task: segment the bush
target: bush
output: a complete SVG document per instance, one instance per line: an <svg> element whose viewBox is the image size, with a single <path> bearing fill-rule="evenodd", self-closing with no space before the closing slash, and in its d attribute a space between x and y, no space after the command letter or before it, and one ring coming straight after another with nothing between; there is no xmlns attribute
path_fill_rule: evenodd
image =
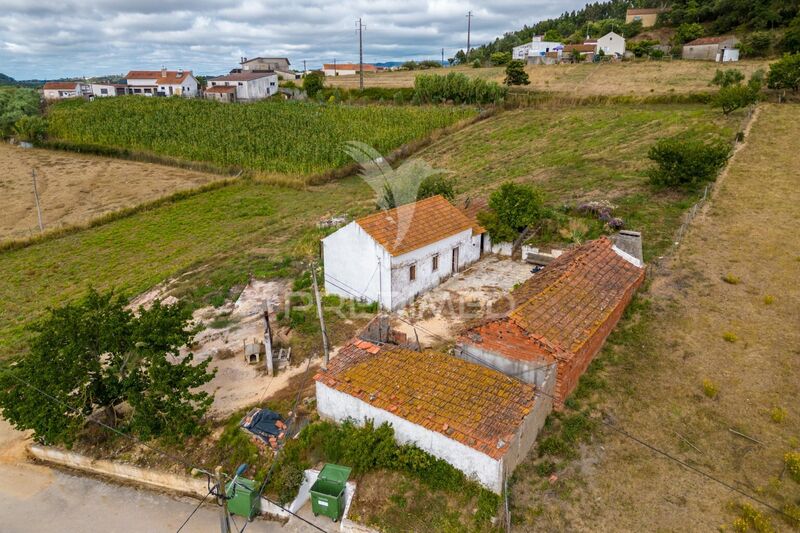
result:
<svg viewBox="0 0 800 533"><path fill-rule="evenodd" d="M417 201L439 195L441 195L451 202L454 200L455 196L454 180L441 175L433 175L425 178L420 184L416 197Z"/></svg>
<svg viewBox="0 0 800 533"><path fill-rule="evenodd" d="M504 81L505 85L511 86L512 85L526 85L530 84L528 75L524 69L524 62L519 60L514 60L509 63L505 71L506 75Z"/></svg>
<svg viewBox="0 0 800 533"><path fill-rule="evenodd" d="M659 140L649 151L648 158L656 163L656 167L649 171L650 180L653 185L664 187L678 187L691 188L696 187L707 181L713 181L728 159L730 152L729 146L720 141L708 143L697 140L675 137Z"/></svg>
<svg viewBox="0 0 800 533"><path fill-rule="evenodd" d="M490 82L480 78L471 78L461 73L451 72L446 75L427 74L416 76L414 86L414 95L417 102L426 104L441 103L449 101L459 104L493 104L501 103L507 94L507 89L494 82Z"/></svg>
<svg viewBox="0 0 800 533"><path fill-rule="evenodd" d="M26 115L17 120L13 128L20 141L37 142L45 139L47 131L47 123L45 119L39 116L32 116Z"/></svg>
<svg viewBox="0 0 800 533"><path fill-rule="evenodd" d="M769 55L771 51L773 42L773 38L771 33L764 31L759 32L753 32L744 37L740 47L740 51L743 57L765 57Z"/></svg>
<svg viewBox="0 0 800 533"><path fill-rule="evenodd" d="M767 84L770 89L776 89L783 90L790 89L795 92L800 88L800 53L796 53L791 55L786 55L778 61L771 64L769 72L767 76Z"/></svg>
<svg viewBox="0 0 800 533"><path fill-rule="evenodd" d="M714 102L715 106L721 108L724 115L728 115L734 111L754 104L758 102L760 98L759 93L748 86L736 85L722 88L714 98Z"/></svg>
<svg viewBox="0 0 800 533"><path fill-rule="evenodd" d="M745 75L739 70L733 69L723 70L717 69L714 77L711 82L711 84L723 88L735 85L739 85L745 78Z"/></svg>
<svg viewBox="0 0 800 533"><path fill-rule="evenodd" d="M678 45L682 45L703 36L705 31L702 25L698 23L684 23L679 26L672 39L673 44Z"/></svg>
<svg viewBox="0 0 800 533"><path fill-rule="evenodd" d="M491 211L479 213L479 222L485 227L496 242L513 241L524 229L545 217L544 196L541 191L529 185L522 185L507 181L491 194L489 201Z"/></svg>
<svg viewBox="0 0 800 533"><path fill-rule="evenodd" d="M491 54L490 61L495 65L499 66L508 64L512 61L512 56L511 52L496 52Z"/></svg>
<svg viewBox="0 0 800 533"><path fill-rule="evenodd" d="M307 95L312 98L316 96L319 91L324 87L324 82L325 74L319 71L312 71L303 78L303 88Z"/></svg>
<svg viewBox="0 0 800 533"><path fill-rule="evenodd" d="M10 135L13 131L13 127L21 118L38 114L40 98L36 91L29 89L15 89L0 89L0 138Z"/></svg>
<svg viewBox="0 0 800 533"><path fill-rule="evenodd" d="M800 484L800 452L787 452L784 457L785 465L788 473L791 478L792 479Z"/></svg>
<svg viewBox="0 0 800 533"><path fill-rule="evenodd" d="M472 66L474 68L481 68L482 65L480 59L475 59L474 61L473 59Z"/></svg>
<svg viewBox="0 0 800 533"><path fill-rule="evenodd" d="M717 386L714 382L709 379L705 379L702 383L703 392L705 396L711 399L715 399L717 397L719 390Z"/></svg>

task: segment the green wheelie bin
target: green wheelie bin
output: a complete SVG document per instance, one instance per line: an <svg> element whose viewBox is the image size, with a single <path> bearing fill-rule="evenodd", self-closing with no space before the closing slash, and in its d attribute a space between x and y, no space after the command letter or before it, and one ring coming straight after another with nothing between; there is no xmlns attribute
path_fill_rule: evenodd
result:
<svg viewBox="0 0 800 533"><path fill-rule="evenodd" d="M312 486L310 491L312 507L312 511L315 516L322 515L329 517L335 522L339 520L344 510L345 500L345 487L351 471L349 467L332 464L325 464L316 481Z"/></svg>
<svg viewBox="0 0 800 533"><path fill-rule="evenodd" d="M235 482L237 486L233 487L233 482L228 483L226 487L226 493L229 498L228 505L229 512L236 515L244 517L248 520L252 520L255 515L259 513L260 509L260 499L258 493L258 489L254 481L246 478L237 478Z"/></svg>

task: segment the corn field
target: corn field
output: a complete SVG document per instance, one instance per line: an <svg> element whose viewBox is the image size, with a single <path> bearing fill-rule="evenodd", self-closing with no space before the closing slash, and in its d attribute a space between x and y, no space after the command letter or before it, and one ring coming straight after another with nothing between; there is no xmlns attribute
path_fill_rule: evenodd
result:
<svg viewBox="0 0 800 533"><path fill-rule="evenodd" d="M99 146L153 153L185 160L208 162L221 167L234 167L285 174L312 174L327 171L352 161L342 147L348 141L355 140L369 144L384 154L406 143L475 115L477 111L464 107L418 107L324 105L315 103L268 101L246 104L226 104L203 100L127 96L97 99L91 102L78 100L61 102L52 106L48 114L50 138L80 145Z"/></svg>

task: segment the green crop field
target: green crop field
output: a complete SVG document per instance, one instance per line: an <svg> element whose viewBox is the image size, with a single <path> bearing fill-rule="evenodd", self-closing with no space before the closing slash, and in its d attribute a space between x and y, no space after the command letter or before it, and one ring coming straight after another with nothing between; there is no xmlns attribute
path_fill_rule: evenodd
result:
<svg viewBox="0 0 800 533"><path fill-rule="evenodd" d="M324 105L313 103L270 101L232 105L210 101L173 98L121 97L88 102L79 100L61 102L51 107L48 114L50 137L71 143L125 149L167 156L189 161L207 162L222 167L236 167L271 173L308 175L328 171L353 161L343 149L345 142L352 140L365 142L384 154L404 144L424 137L436 130L475 116L476 110L464 107L417 107Z"/></svg>

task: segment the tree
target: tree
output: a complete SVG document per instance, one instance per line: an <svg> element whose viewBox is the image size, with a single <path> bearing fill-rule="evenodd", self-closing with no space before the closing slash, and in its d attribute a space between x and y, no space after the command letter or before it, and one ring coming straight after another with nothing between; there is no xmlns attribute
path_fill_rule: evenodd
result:
<svg viewBox="0 0 800 533"><path fill-rule="evenodd" d="M745 78L745 76L741 71L734 69L725 70L717 69L714 77L710 84L725 88L735 85L739 85Z"/></svg>
<svg viewBox="0 0 800 533"><path fill-rule="evenodd" d="M455 199L455 195L454 180L441 175L432 175L425 178L420 184L416 199L417 201L439 195L441 195L451 202Z"/></svg>
<svg viewBox="0 0 800 533"><path fill-rule="evenodd" d="M406 70L415 70L420 67L419 66L417 62L412 60L403 63L400 68Z"/></svg>
<svg viewBox="0 0 800 533"><path fill-rule="evenodd" d="M740 46L740 52L745 57L764 57L769 55L772 47L772 35L768 32L763 31L761 32L754 32L744 37Z"/></svg>
<svg viewBox="0 0 800 533"><path fill-rule="evenodd" d="M24 116L32 116L38 114L39 110L40 98L38 93L31 89L13 88L0 91L0 138L4 137L13 133L13 126Z"/></svg>
<svg viewBox="0 0 800 533"><path fill-rule="evenodd" d="M501 241L513 241L524 229L540 220L546 216L546 211L544 207L544 196L542 192L530 185L522 185L507 181L491 194L489 201L490 211L479 213L479 221L489 232L494 240Z"/></svg>
<svg viewBox="0 0 800 533"><path fill-rule="evenodd" d="M728 159L730 152L730 147L722 141L708 143L694 139L687 139L680 136L659 140L649 151L648 158L655 162L656 166L649 171L650 182L656 186L694 188L705 182L714 180Z"/></svg>
<svg viewBox="0 0 800 533"><path fill-rule="evenodd" d="M673 44L678 45L682 45L703 36L705 31L702 25L697 23L684 23L679 26L672 39Z"/></svg>
<svg viewBox="0 0 800 533"><path fill-rule="evenodd" d="M475 68L481 68L482 64L480 59L477 58L472 61L472 67Z"/></svg>
<svg viewBox="0 0 800 533"><path fill-rule="evenodd" d="M14 125L13 129L20 141L37 142L42 140L45 138L47 131L47 123L45 119L39 116L35 116L25 115L18 120Z"/></svg>
<svg viewBox="0 0 800 533"><path fill-rule="evenodd" d="M767 76L767 84L770 89L786 90L790 89L796 93L800 87L800 53L785 55L778 61L771 64L769 72Z"/></svg>
<svg viewBox="0 0 800 533"><path fill-rule="evenodd" d="M524 68L524 62L520 60L512 60L506 68L506 76L504 82L507 86L516 85L526 85L530 84L529 78Z"/></svg>
<svg viewBox="0 0 800 533"><path fill-rule="evenodd" d="M560 42L562 38L562 34L554 28L549 30L544 34L543 39L544 41L555 42Z"/></svg>
<svg viewBox="0 0 800 533"><path fill-rule="evenodd" d="M509 63L512 59L512 54L509 52L496 52L490 55L490 61L495 65L505 65Z"/></svg>
<svg viewBox="0 0 800 533"><path fill-rule="evenodd" d="M86 417L103 413L107 423L147 438L159 436L175 439L198 432L199 421L214 399L205 392L192 392L214 377L208 370L209 360L194 365L192 353L180 358L179 349L190 341L194 332L188 328L189 317L179 306L165 306L157 302L148 310L140 309L138 317L125 308L127 300L113 291L102 294L91 289L80 301L47 311L47 315L35 325L29 353L0 375L0 404L5 418L20 430L33 430L34 438L39 442L71 445L83 427ZM120 425L117 419L116 408L127 401L133 409L130 418ZM51 398L44 397L40 391L46 392Z"/></svg>
<svg viewBox="0 0 800 533"><path fill-rule="evenodd" d="M758 90L754 90L748 85L737 85L723 86L714 98L715 105L721 108L724 114L727 115L736 110L756 103L759 98L759 94Z"/></svg>
<svg viewBox="0 0 800 533"><path fill-rule="evenodd" d="M781 42L781 47L784 52L789 53L796 53L800 52L800 15L798 15L791 23L785 32Z"/></svg>
<svg viewBox="0 0 800 533"><path fill-rule="evenodd" d="M312 71L303 78L303 88L309 97L315 97L319 91L323 89L325 75L320 71Z"/></svg>

